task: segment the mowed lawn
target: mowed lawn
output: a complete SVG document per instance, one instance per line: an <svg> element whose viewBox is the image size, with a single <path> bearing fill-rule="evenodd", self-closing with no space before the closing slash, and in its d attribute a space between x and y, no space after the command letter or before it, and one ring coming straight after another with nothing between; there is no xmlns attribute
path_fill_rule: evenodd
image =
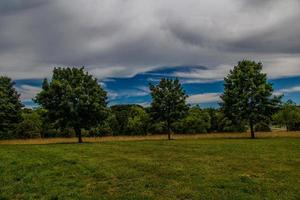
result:
<svg viewBox="0 0 300 200"><path fill-rule="evenodd" d="M71 144L22 145L0 145L0 199L159 199L163 200L174 199L300 199L300 138L267 138L263 139L188 139L167 141L166 140L128 141L109 141L97 143Z"/></svg>

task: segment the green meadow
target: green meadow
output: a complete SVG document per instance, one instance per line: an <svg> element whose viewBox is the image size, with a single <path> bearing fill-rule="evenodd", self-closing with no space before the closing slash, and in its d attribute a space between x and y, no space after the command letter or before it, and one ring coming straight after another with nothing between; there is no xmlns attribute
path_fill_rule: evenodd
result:
<svg viewBox="0 0 300 200"><path fill-rule="evenodd" d="M15 145L0 145L0 199L159 199L163 200L174 199L300 199L300 138L269 138L267 139L188 139L167 141L163 140L137 141L111 141L95 143L73 144Z"/></svg>

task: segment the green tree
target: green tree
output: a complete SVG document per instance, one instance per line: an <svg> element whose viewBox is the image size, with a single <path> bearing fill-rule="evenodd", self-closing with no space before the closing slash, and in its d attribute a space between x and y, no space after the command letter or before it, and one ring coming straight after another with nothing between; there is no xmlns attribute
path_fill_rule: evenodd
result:
<svg viewBox="0 0 300 200"><path fill-rule="evenodd" d="M126 135L127 133L127 131L128 119L131 112L131 107L134 105L113 105L115 106L111 106L111 110L114 115L117 122L113 128L114 135Z"/></svg>
<svg viewBox="0 0 300 200"><path fill-rule="evenodd" d="M146 135L148 132L149 119L150 121L148 114L143 108L139 106L134 106L136 107L132 107L131 113L129 118L128 121L128 132L132 133L136 135Z"/></svg>
<svg viewBox="0 0 300 200"><path fill-rule="evenodd" d="M286 127L287 131L290 131L298 123L300 123L300 109L295 103L290 100L288 100L278 112L274 114L273 119L277 124L281 125Z"/></svg>
<svg viewBox="0 0 300 200"><path fill-rule="evenodd" d="M175 128L174 128L176 132L181 133L188 133L192 134L197 133L206 133L209 131L211 124L210 116L208 112L205 111L200 109L200 107L194 107L189 109L188 114L187 116L179 121L174 123Z"/></svg>
<svg viewBox="0 0 300 200"><path fill-rule="evenodd" d="M118 127L118 122L116 118L116 116L109 108L107 118L100 123L98 125L95 131L95 136L102 136L109 135L113 135L116 127Z"/></svg>
<svg viewBox="0 0 300 200"><path fill-rule="evenodd" d="M107 114L106 102L107 98L107 94L98 83L96 79L83 70L85 69L83 68L54 68L52 79L50 83L45 78L43 85L43 89L36 97L35 101L47 110L47 118L57 126L63 129L66 127L72 127L76 134L79 143L82 143L81 130L83 129L89 129L97 126L99 122L106 118Z"/></svg>
<svg viewBox="0 0 300 200"><path fill-rule="evenodd" d="M151 123L149 125L149 130L148 128L149 133L154 134L162 134L167 132L168 131L166 125L166 123L161 121L159 122L160 121L156 121L152 119L150 121Z"/></svg>
<svg viewBox="0 0 300 200"><path fill-rule="evenodd" d="M209 132L218 132L219 130L218 118L218 114L219 110L215 108L205 108L207 109L203 109L209 114L210 120L210 127L208 131Z"/></svg>
<svg viewBox="0 0 300 200"><path fill-rule="evenodd" d="M32 138L41 137L42 135L43 121L41 116L39 112L39 110L23 109L22 112L23 121L22 122L18 124L18 127L16 131L18 139L19 138Z"/></svg>
<svg viewBox="0 0 300 200"><path fill-rule="evenodd" d="M230 120L221 109L217 112L217 116L218 130L220 132L243 132L247 131L247 123L244 121L239 121L239 124L238 121Z"/></svg>
<svg viewBox="0 0 300 200"><path fill-rule="evenodd" d="M168 139L171 140L171 125L175 122L185 117L189 108L186 102L187 95L185 93L178 79L174 79L176 80L162 78L157 86L150 84L150 89L152 98L151 109L151 114L153 119L166 123L167 128L168 132Z"/></svg>
<svg viewBox="0 0 300 200"><path fill-rule="evenodd" d="M143 135L147 134L149 125L149 116L145 109L141 106L132 104L134 105L115 105L111 107L111 110L118 124L114 124L112 128L114 133L114 135Z"/></svg>
<svg viewBox="0 0 300 200"><path fill-rule="evenodd" d="M262 121L270 121L271 117L274 113L279 107L281 101L281 97L272 96L273 89L271 84L267 82L267 75L261 72L263 67L262 63L257 63L253 61L245 60L239 62L237 66L235 66L233 70L231 70L228 76L224 78L224 93L221 97L222 101L221 106L226 116L236 124L247 122L250 127L251 131L251 138L255 138L255 125Z"/></svg>
<svg viewBox="0 0 300 200"><path fill-rule="evenodd" d="M222 109L218 108L205 108L207 109L203 109L208 113L209 113L211 123L210 130L209 128L208 132L243 132L247 130L246 125L245 123L241 123L239 124L235 123L226 117Z"/></svg>
<svg viewBox="0 0 300 200"><path fill-rule="evenodd" d="M19 99L20 95L17 92L14 87L15 82L14 84L10 78L1 76L0 79L0 138L11 138L13 137L12 133L16 130L17 124L21 122L22 120L21 110L23 106Z"/></svg>

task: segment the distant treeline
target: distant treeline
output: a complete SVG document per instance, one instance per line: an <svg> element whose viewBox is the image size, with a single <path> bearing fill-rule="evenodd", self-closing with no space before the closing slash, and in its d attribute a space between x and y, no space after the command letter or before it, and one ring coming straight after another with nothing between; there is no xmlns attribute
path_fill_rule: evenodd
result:
<svg viewBox="0 0 300 200"><path fill-rule="evenodd" d="M292 100L282 104L281 96L274 96L272 85L268 83L266 75L261 72L263 64L252 61L244 60L239 62L224 80L224 92L221 98L220 108L211 108L203 109L198 106L192 107L186 103L187 96L178 79L163 79L156 85L149 84L152 100L150 107L143 107L139 105L121 105L107 106L107 94L100 86L95 78L90 75L82 68L55 68L50 84L46 78L42 85L43 90L38 94L34 100L40 107L34 109L24 108L14 87L14 83L7 77L0 77L0 139L63 137L78 137L80 142L82 142L81 136L91 137L127 135L167 134L171 140L171 133L190 134L220 132L244 132L250 129L253 137L255 131L271 131L272 126L286 127L287 130L300 130L300 108Z"/></svg>
<svg viewBox="0 0 300 200"><path fill-rule="evenodd" d="M139 105L114 105L109 110L109 116L97 126L88 130L87 129L82 131L83 136L90 137L113 136L130 135L166 134L168 130L164 122L156 122L155 120L151 120L149 108L145 108ZM246 124L235 124L225 116L221 109L211 108L202 109L199 107L193 107L189 109L188 115L184 118L173 124L174 128L172 129L174 133L185 134L207 133L224 132L245 132L248 128ZM48 122L44 117L45 110L41 108L33 109L24 108L21 112L23 120L14 127L16 128L9 131L0 132L1 139L7 139L20 138L24 139L29 138L69 137L73 137L76 136L74 130L71 128L60 129L55 127L55 125ZM299 117L297 122L293 124L293 118L286 117L291 120L285 124L282 123L283 117L275 119L279 115L293 115L293 110L282 110L274 115L274 120L270 123L263 122L256 125L256 131L271 131L271 125L280 127L285 126L289 127L289 131L300 130L300 124ZM297 108L298 112L297 114L300 115L300 110L297 106L293 105ZM291 106L289 104L283 107Z"/></svg>

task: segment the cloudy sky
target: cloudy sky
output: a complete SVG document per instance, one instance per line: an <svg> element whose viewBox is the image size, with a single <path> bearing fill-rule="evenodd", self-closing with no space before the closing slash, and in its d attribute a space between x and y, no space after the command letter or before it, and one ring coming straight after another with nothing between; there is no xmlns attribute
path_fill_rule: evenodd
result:
<svg viewBox="0 0 300 200"><path fill-rule="evenodd" d="M200 103L204 106L217 105L222 88L222 79L239 60L250 59L263 62L264 68L277 93L284 93L286 97L300 103L300 0L184 0L163 0L157 1L139 0L0 0L0 74L8 76L14 79L18 90L22 95L22 101L28 106L32 105L31 99L40 90L41 80L45 77L51 78L51 72L54 66L85 66L88 71L99 79L99 83L108 91L111 104L120 103L138 103L144 105L149 104L150 99L147 87L148 82L155 82L161 77L180 77L189 96L189 102L193 104Z"/></svg>

